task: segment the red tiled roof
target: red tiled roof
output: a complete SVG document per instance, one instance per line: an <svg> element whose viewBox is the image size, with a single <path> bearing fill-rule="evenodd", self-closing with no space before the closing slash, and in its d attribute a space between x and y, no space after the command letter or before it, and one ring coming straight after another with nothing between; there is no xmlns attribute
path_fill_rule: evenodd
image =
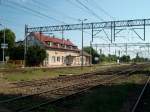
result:
<svg viewBox="0 0 150 112"><path fill-rule="evenodd" d="M62 44L70 46L77 46L75 45L69 40L61 39L54 37L47 36L39 33L33 33L35 37L36 38L43 43L46 44L46 42L52 42L60 44Z"/></svg>

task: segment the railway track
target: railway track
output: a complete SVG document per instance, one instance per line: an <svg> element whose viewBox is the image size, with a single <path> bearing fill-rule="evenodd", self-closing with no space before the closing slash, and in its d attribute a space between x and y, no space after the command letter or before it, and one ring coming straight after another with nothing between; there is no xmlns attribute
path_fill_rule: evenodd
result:
<svg viewBox="0 0 150 112"><path fill-rule="evenodd" d="M16 112L28 112L32 110L36 109L40 107L48 104L55 101L65 97L83 92L93 87L103 84L110 83L115 80L125 76L126 75L119 75L122 74L129 74L136 71L137 69L136 70L130 69L124 71L116 73L116 75L113 75L109 77L104 77L100 79L96 78L98 77L91 79L92 78L86 79L84 79L79 83L74 84L63 87L56 88L51 90L44 91L29 95L25 95L8 99L4 101L0 101L0 104L4 104L8 105L8 108L11 108L10 105L13 107L13 111ZM49 100L44 100L41 102L34 105L31 105L31 100L32 99L35 101L33 102L37 102L37 100L39 97L48 99ZM27 104L29 103L30 105L23 106L25 102ZM22 103L21 105L22 99L24 103L23 104ZM30 101L27 103L28 99ZM15 107L19 107L20 108L15 108Z"/></svg>
<svg viewBox="0 0 150 112"><path fill-rule="evenodd" d="M67 85L63 86L59 86L55 88L53 86L53 89L48 88L43 91L41 90L32 94L23 95L11 98L6 100L0 101L0 105L11 109L12 107L13 112L27 112L31 111L40 107L51 103L59 100L66 97L71 96L76 94L81 93L93 87L103 84L109 83L122 77L126 77L127 75L131 74L136 71L145 67L146 66L141 65L137 66L132 66L123 70L124 71L118 70L114 72L115 74L107 76L103 75L105 76L98 75L101 73L96 72L88 74L76 76L72 78L73 77L64 77L65 80L61 81L61 79L59 80L55 80L54 78L54 81L60 81L62 84L63 83L66 81L73 81L77 83L70 83ZM23 83L25 82L21 83L26 85L22 85L22 87L28 87L32 85L33 83L29 81L29 83L27 82ZM43 87L43 85L47 83L50 84L49 80L44 82L39 82L39 84L33 86L39 86ZM42 101L41 99L42 97ZM79 82L76 82L77 81ZM34 102L36 103L33 103Z"/></svg>
<svg viewBox="0 0 150 112"><path fill-rule="evenodd" d="M70 68L74 69L72 68L80 68L80 66L66 66L68 67L65 66L63 67L56 67L48 68L34 67L27 67L23 68L19 67L15 68L8 68L10 69L6 68L0 68L0 72L10 73L8 72L14 73L21 72L25 72L29 70L39 70L37 69L46 70L52 70L59 69ZM119 65L117 64L109 64L113 66ZM107 65L99 65L102 66L109 66ZM91 67L89 66L84 66L87 67Z"/></svg>
<svg viewBox="0 0 150 112"><path fill-rule="evenodd" d="M47 83L61 82L59 81L63 82L70 81L71 80L85 78L83 79L87 78L92 77L92 76L97 74L97 72L93 73L87 73L80 75L71 76L67 76L51 79L47 79L42 81L36 80L38 81L32 81L20 83L13 83L10 85L16 85L10 88L14 89L12 88L19 88L28 87L41 86L49 84ZM98 75L112 75L118 72L122 72L120 71L110 71L106 73L101 73Z"/></svg>
<svg viewBox="0 0 150 112"><path fill-rule="evenodd" d="M61 81L65 82L70 80L79 79L92 77L92 76L97 74L98 72L98 75L112 75L116 73L121 72L123 68L124 70L126 69L133 68L133 66L130 66L126 67L122 67L118 69L110 70L106 71L108 72L104 71L97 71L89 73L85 73L80 75L68 76L59 77L51 79L50 77L50 79L40 80L24 81L19 82L15 83L9 83L14 86L10 87L10 89L17 88L29 87L40 86L47 85L48 83L59 82L63 82Z"/></svg>
<svg viewBox="0 0 150 112"><path fill-rule="evenodd" d="M119 68L112 70L110 70L106 72L98 71L90 73L83 74L79 75L69 76L60 77L52 79L41 80L29 81L25 81L11 84L13 85L13 86L9 88L9 92L11 93L11 91L16 94L31 94L36 93L41 91L45 91L45 89L48 90L54 88L56 88L62 85L69 85L73 83L74 84L79 83L77 82L82 82L83 78L84 80L87 79L97 79L97 78L99 79L103 77L105 77L116 74L120 74L118 73L123 74L122 69L127 72L135 68L135 66L130 66L126 67L122 67L118 69ZM136 67L140 69L144 66L139 65L141 66Z"/></svg>
<svg viewBox="0 0 150 112"><path fill-rule="evenodd" d="M147 97L150 96L149 94L150 90L149 87L150 89L150 75L146 82L140 93L140 95L139 95L135 104L133 107L131 112L149 112L150 110L150 106L149 108L150 104L147 103L150 102L150 101L145 101L148 100L150 100L150 98ZM149 107L146 107L147 106Z"/></svg>

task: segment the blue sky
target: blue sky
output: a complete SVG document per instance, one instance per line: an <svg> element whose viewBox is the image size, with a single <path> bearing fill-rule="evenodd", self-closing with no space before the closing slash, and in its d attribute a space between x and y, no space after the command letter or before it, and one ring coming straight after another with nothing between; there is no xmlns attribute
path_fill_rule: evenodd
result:
<svg viewBox="0 0 150 112"><path fill-rule="evenodd" d="M24 39L24 25L27 24L30 26L60 25L63 24L63 23L50 19L51 17L64 22L68 24L79 23L78 19L88 18L87 22L100 22L102 18L105 21L116 20L137 19L149 18L149 14L150 6L149 8L150 0L78 0L84 4L100 17L98 18L94 16L77 2L77 0L0 0L1 1L0 6L0 23L1 23L12 29L15 32L16 36L16 40L20 40ZM80 47L81 45L81 31L72 31L68 32L64 32L64 37L70 39L76 44ZM123 32L123 35L128 34L130 34L132 38L121 39L121 38L117 39L117 42L126 42L124 41L131 42L142 42L132 33L134 32ZM49 18L43 17L27 10L22 9L19 5L23 6L22 5L49 16ZM89 41L91 40L91 36L90 35L85 33L84 36L84 45L89 45ZM101 38L103 39L97 38L99 39L95 39L95 42L103 43L107 43L109 41L105 39L107 38ZM54 32L54 35L61 38L61 32ZM149 41L148 37L149 33L147 33L147 40L145 41L149 42ZM14 2L18 4L18 5L11 3ZM86 32L90 33L92 32L88 31ZM104 8L105 12L103 10Z"/></svg>

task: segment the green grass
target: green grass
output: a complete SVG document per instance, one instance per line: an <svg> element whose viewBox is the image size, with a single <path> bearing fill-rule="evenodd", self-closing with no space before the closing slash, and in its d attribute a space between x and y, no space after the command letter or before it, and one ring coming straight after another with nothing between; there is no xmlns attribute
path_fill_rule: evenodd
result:
<svg viewBox="0 0 150 112"><path fill-rule="evenodd" d="M64 68L48 69L27 69L23 71L16 72L2 73L3 75L2 79L8 81L26 81L30 80L43 79L55 77L57 77L61 75L76 75L84 73L86 73L96 70L105 69L109 67L111 67L111 65L109 66L95 65L97 66L89 67L84 67L82 71L80 67L74 68Z"/></svg>
<svg viewBox="0 0 150 112"><path fill-rule="evenodd" d="M0 63L0 69L3 68L3 69L14 68L19 67L17 65L11 64L4 64Z"/></svg>
<svg viewBox="0 0 150 112"><path fill-rule="evenodd" d="M18 72L8 73L4 74L4 75L3 79L10 81L24 81L38 79L50 78L59 76L60 75L74 75L83 73L88 72L89 72L92 70L88 67L87 67L82 70L79 68L70 68L58 69L46 70L42 69L30 70L26 70L22 72Z"/></svg>

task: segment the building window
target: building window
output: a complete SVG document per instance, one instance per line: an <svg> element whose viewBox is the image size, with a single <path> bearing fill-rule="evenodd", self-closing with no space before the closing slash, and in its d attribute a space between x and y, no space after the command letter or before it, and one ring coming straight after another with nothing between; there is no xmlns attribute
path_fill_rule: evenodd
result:
<svg viewBox="0 0 150 112"><path fill-rule="evenodd" d="M62 63L64 63L64 57L62 55Z"/></svg>
<svg viewBox="0 0 150 112"><path fill-rule="evenodd" d="M49 61L49 54L46 54L45 64L47 65Z"/></svg>
<svg viewBox="0 0 150 112"><path fill-rule="evenodd" d="M50 42L50 46L53 46L53 44L54 43Z"/></svg>
<svg viewBox="0 0 150 112"><path fill-rule="evenodd" d="M60 57L57 57L57 62L60 62Z"/></svg>
<svg viewBox="0 0 150 112"><path fill-rule="evenodd" d="M45 63L47 65L49 60L47 59L49 58L46 58Z"/></svg>
<svg viewBox="0 0 150 112"><path fill-rule="evenodd" d="M53 43L52 42L48 42L46 43L50 46L53 46Z"/></svg>
<svg viewBox="0 0 150 112"><path fill-rule="evenodd" d="M52 56L52 62L54 62L55 64L56 59L55 61L55 56Z"/></svg>
<svg viewBox="0 0 150 112"><path fill-rule="evenodd" d="M51 61L51 57L49 55L49 63Z"/></svg>
<svg viewBox="0 0 150 112"><path fill-rule="evenodd" d="M56 45L58 46L59 49L61 45L60 44Z"/></svg>

